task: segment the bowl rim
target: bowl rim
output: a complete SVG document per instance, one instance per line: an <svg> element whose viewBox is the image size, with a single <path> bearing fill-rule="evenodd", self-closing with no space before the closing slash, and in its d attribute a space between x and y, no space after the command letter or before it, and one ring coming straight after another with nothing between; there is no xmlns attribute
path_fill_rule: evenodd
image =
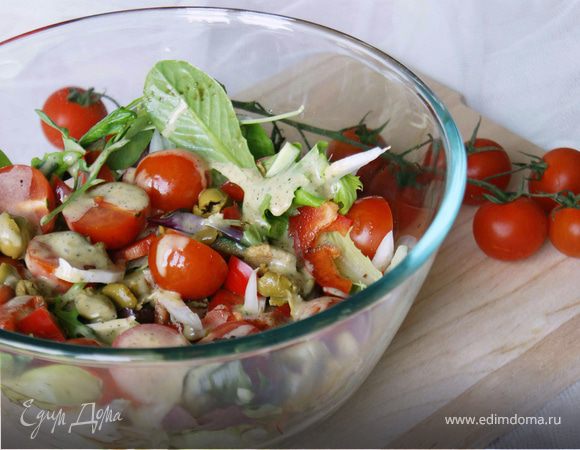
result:
<svg viewBox="0 0 580 450"><path fill-rule="evenodd" d="M0 349L42 358L67 361L71 358L96 365L147 363L157 362L213 360L217 358L238 358L288 345L353 315L378 301L418 270L436 251L451 228L460 208L466 183L466 159L461 135L448 110L424 82L401 62L379 49L357 38L329 27L305 20L278 14L242 9L198 6L162 6L112 11L75 18L41 27L1 41L0 47L46 31L82 21L99 20L103 18L159 11L181 11L194 13L234 15L239 18L245 15L274 20L280 23L293 24L327 35L380 61L385 62L410 81L426 105L431 108L443 132L444 146L447 163L447 174L444 192L440 206L426 232L400 264L366 289L327 310L305 319L253 335L205 344L199 344L182 347L142 348L87 347L56 342L0 330Z"/></svg>

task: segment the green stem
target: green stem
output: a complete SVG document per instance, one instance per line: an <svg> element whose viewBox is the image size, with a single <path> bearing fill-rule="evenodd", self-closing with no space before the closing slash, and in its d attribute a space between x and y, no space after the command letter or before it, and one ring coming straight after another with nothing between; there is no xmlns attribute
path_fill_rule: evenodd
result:
<svg viewBox="0 0 580 450"><path fill-rule="evenodd" d="M509 171L502 172L486 177L483 180L485 181L507 175L511 175L511 174L519 172L528 168L527 164L519 167L517 169L513 169Z"/></svg>

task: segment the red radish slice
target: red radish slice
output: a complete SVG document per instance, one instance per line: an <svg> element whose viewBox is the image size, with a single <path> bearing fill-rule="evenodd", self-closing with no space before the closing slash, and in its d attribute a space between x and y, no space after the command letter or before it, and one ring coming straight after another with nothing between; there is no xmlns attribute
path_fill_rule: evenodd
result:
<svg viewBox="0 0 580 450"><path fill-rule="evenodd" d="M169 407L179 401L184 377L188 369L182 365L169 367L141 367L137 373L134 368L120 366L111 368L110 372L120 391L130 398L140 403L147 404L165 405ZM185 337L173 328L156 324L141 324L129 329L118 336L113 342L112 346L118 348L151 348L185 346L189 344Z"/></svg>

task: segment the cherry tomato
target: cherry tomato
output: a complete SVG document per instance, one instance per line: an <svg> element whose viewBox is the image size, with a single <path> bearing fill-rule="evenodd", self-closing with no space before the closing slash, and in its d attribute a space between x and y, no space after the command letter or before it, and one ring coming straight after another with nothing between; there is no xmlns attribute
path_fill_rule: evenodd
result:
<svg viewBox="0 0 580 450"><path fill-rule="evenodd" d="M244 196L244 192L242 188L238 185L232 182L226 181L220 188L223 192L227 194L230 198L236 202L243 202Z"/></svg>
<svg viewBox="0 0 580 450"><path fill-rule="evenodd" d="M13 165L0 168L0 211L5 211L11 214L24 217L35 227L43 232L50 232L54 226L54 220L41 227L40 222L41 218L50 212L55 206L55 196L50 184L42 173L37 169L24 165Z"/></svg>
<svg viewBox="0 0 580 450"><path fill-rule="evenodd" d="M74 338L70 339L67 339L66 342L67 344L78 345L86 346L101 347L102 345L97 340L90 338Z"/></svg>
<svg viewBox="0 0 580 450"><path fill-rule="evenodd" d="M228 263L228 272L224 287L224 288L233 293L241 296L245 296L245 291L250 277L253 272L253 268L243 261L235 256L231 256Z"/></svg>
<svg viewBox="0 0 580 450"><path fill-rule="evenodd" d="M113 259L116 261L122 260L126 261L130 261L138 259L148 255L150 250L151 245L155 237L155 233L152 233L133 243L128 246L117 251L113 255Z"/></svg>
<svg viewBox="0 0 580 450"><path fill-rule="evenodd" d="M553 210L550 216L549 227L549 237L554 247L564 254L573 257L580 258L580 209L576 208L558 208Z"/></svg>
<svg viewBox="0 0 580 450"><path fill-rule="evenodd" d="M387 234L393 230L393 219L390 207L388 203L384 198L377 196L365 197L357 200L348 212L347 217L351 219L353 223L350 237L363 254L372 259L375 254L377 249Z"/></svg>
<svg viewBox="0 0 580 450"><path fill-rule="evenodd" d="M327 150L328 159L332 161L336 161L360 152L365 149L340 141L334 140L329 143ZM369 183L376 173L387 165L386 161L383 158L379 157L361 168L356 172L364 186ZM361 142L361 136L370 131L363 124L363 127L353 127L342 132L343 136L349 139L357 142ZM363 142L370 146L376 146L385 147L386 143L380 135L369 140L363 138Z"/></svg>
<svg viewBox="0 0 580 450"><path fill-rule="evenodd" d="M50 183L54 191L55 197L58 204L62 204L66 199L74 190L65 183L65 182L55 175L53 174L50 180Z"/></svg>
<svg viewBox="0 0 580 450"><path fill-rule="evenodd" d="M202 299L215 293L223 284L227 276L228 268L226 263L219 253L208 246L185 236L171 233L157 238L153 241L149 255L149 264L154 281L164 289L178 292L184 299Z"/></svg>
<svg viewBox="0 0 580 450"><path fill-rule="evenodd" d="M490 202L484 203L475 214L473 222L473 234L478 245L483 252L493 258L507 261L527 258L536 252L542 245L546 239L548 232L548 220L543 210L533 201L528 198L521 197L511 202L503 204L497 204Z"/></svg>
<svg viewBox="0 0 580 450"><path fill-rule="evenodd" d="M92 242L102 242L107 249L118 249L131 244L145 228L149 207L149 199L146 193L137 186L121 182L114 182L101 184L81 195L67 205L63 211L63 215L70 229L90 238Z"/></svg>
<svg viewBox="0 0 580 450"><path fill-rule="evenodd" d="M101 120L107 115L107 109L101 100L95 97L91 101L89 105L85 106L68 99L72 88L81 93L86 93L85 89L69 87L65 87L56 91L48 97L42 109L57 125L68 130L71 137L78 140L94 125ZM58 148L63 149L63 144L61 135L59 131L54 129L43 122L40 122L45 135L51 144Z"/></svg>
<svg viewBox="0 0 580 450"><path fill-rule="evenodd" d="M554 193L562 191L570 191L577 195L580 194L580 151L570 148L556 148L546 153L542 159L547 166L543 173L533 172L528 183L530 193ZM547 198L533 198L539 204L547 211L552 210L557 204L554 200Z"/></svg>
<svg viewBox="0 0 580 450"><path fill-rule="evenodd" d="M116 177L108 166L104 164L99 171L96 178L106 181L104 182L111 182L116 181ZM84 158L88 165L92 164L97 159L101 152L99 151L87 151ZM87 174L81 173L80 180L81 184L84 184L86 182Z"/></svg>
<svg viewBox="0 0 580 450"><path fill-rule="evenodd" d="M481 138L477 138L473 145L475 151L467 154L467 177L476 180L482 180L511 170L511 161L506 151L497 142L487 139ZM489 193L486 189L469 183L467 183L463 201L464 204L471 205L479 205L485 202L484 193ZM496 186L502 190L506 190L511 178L511 174L504 175L491 178L485 181ZM479 151L476 149L483 149Z"/></svg>
<svg viewBox="0 0 580 450"><path fill-rule="evenodd" d="M182 208L191 210L197 202L199 194L207 185L205 172L206 168L202 160L191 152L179 149L155 152L147 156L139 163L135 175L135 182L149 194L152 207L156 210L167 212Z"/></svg>
<svg viewBox="0 0 580 450"><path fill-rule="evenodd" d="M298 214L289 218L288 234L293 238L296 254L301 255L314 244L319 232L324 228L334 222L338 215L338 207L335 203L327 202L318 207L305 206L298 208Z"/></svg>

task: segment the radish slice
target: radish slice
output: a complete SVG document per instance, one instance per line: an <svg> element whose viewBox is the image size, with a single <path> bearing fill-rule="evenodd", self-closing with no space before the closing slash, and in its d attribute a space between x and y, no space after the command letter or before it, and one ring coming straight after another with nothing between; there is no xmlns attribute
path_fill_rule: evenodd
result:
<svg viewBox="0 0 580 450"><path fill-rule="evenodd" d="M62 280L73 283L78 283L82 282L89 283L103 283L105 284L117 282L122 280L124 276L124 271L116 269L114 270L90 269L85 270L74 267L62 258L58 259L59 264L54 273L56 277Z"/></svg>
<svg viewBox="0 0 580 450"><path fill-rule="evenodd" d="M135 368L121 365L111 367L110 371L119 389L129 398L143 404L158 406L168 411L175 404L179 402L184 378L187 372L188 368L182 365L169 367L145 366L140 368L137 375ZM113 342L112 346L116 348L152 348L185 346L189 344L185 337L173 328L156 324L140 324L120 334Z"/></svg>
<svg viewBox="0 0 580 450"><path fill-rule="evenodd" d="M386 270L393 257L394 251L394 244L393 233L391 229L385 236L379 245L373 258L372 262L375 267L382 272Z"/></svg>
<svg viewBox="0 0 580 450"><path fill-rule="evenodd" d="M119 348L149 348L166 347L185 346L190 344L183 335L176 330L167 326L155 324L141 324L127 330L119 335L113 342L112 346Z"/></svg>

